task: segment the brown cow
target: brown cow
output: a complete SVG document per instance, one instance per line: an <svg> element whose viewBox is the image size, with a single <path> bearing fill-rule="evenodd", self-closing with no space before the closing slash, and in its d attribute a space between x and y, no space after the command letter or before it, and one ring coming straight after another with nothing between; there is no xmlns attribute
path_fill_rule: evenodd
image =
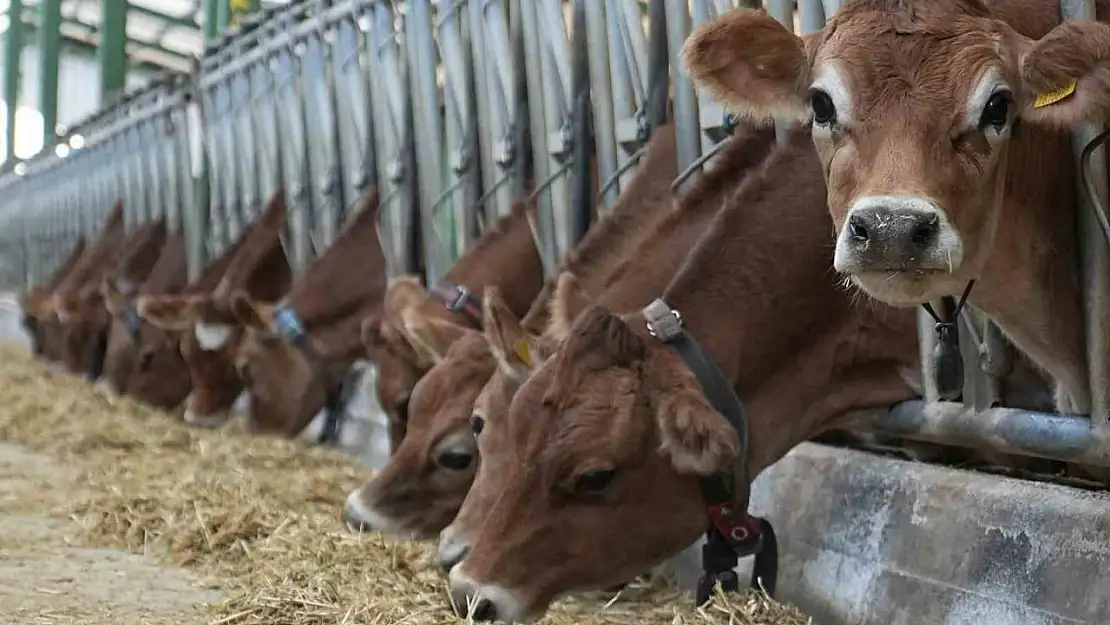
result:
<svg viewBox="0 0 1110 625"><path fill-rule="evenodd" d="M167 241L168 233L165 217L145 223L135 230L128 240L115 269L100 283L100 299L109 314L106 348L103 369L103 380L118 393L124 393L134 364L134 352L131 348L131 334L138 331L137 317L128 318L118 307L117 295L134 295L151 274Z"/></svg>
<svg viewBox="0 0 1110 625"><path fill-rule="evenodd" d="M492 305L487 294L484 332L469 331L447 351L413 389L408 431L396 453L370 483L350 494L343 513L353 527L382 530L397 536L427 537L444 529L457 512L472 482L476 465L476 448L469 424L478 396L495 372L494 350L502 363L509 358L537 360L547 356L539 330L546 325L551 289L545 287L525 317L526 326L538 331L505 343L486 339L504 332L503 323L520 324L499 294ZM769 153L774 133L764 131L737 138L729 147L714 175L705 175L682 203L673 205L669 185L677 174L677 156L673 125L660 127L629 188L599 223L592 228L568 256L562 269L577 272L587 287L600 291L613 282L614 307L625 311L644 304L668 282L725 198L726 190ZM498 313L494 319L489 317L491 304Z"/></svg>
<svg viewBox="0 0 1110 625"><path fill-rule="evenodd" d="M250 399L249 426L252 431L295 437L306 427L330 398L337 399L348 369L360 354L352 349L360 345L360 325L362 320L379 309L386 287L386 264L378 233L378 193L373 188L364 194L353 217L325 253L297 278L287 295L275 305L254 302L244 291L232 296L231 310L245 334L236 357L236 367L245 383Z"/></svg>
<svg viewBox="0 0 1110 625"><path fill-rule="evenodd" d="M530 222L536 214L536 206L519 203L495 227L484 233L474 247L457 260L441 282L428 291L414 275L395 278L388 285L381 312L366 319L362 328L362 336L370 360L377 364L379 401L388 416L391 452L397 449L405 434L408 405L412 389L423 374L434 365L436 353L446 353L448 347L467 330L480 328L480 295L487 286L496 285L511 295L510 304L516 313L523 315L543 286L543 268L534 241Z"/></svg>
<svg viewBox="0 0 1110 625"><path fill-rule="evenodd" d="M191 291L177 295L143 296L137 300L139 315L163 330L181 333L180 348L190 374L192 389L186 403L185 419L189 424L205 427L217 427L228 422L235 401L243 390L243 384L235 369L234 357L242 333L236 329L229 301L231 293L241 289L262 300L277 300L288 290L293 275L281 243L281 234L286 222L285 192L279 188L270 200L265 211L243 231L238 240L241 244L227 260L227 265L213 291Z"/></svg>
<svg viewBox="0 0 1110 625"><path fill-rule="evenodd" d="M182 233L169 233L159 256L148 276L135 293L124 294L116 284L109 282L102 285L106 304L113 318L113 335L109 341L117 340L115 348L109 350L105 365L107 371L124 365L116 360L132 362L123 393L139 401L168 410L177 407L189 394L191 386L188 370L178 348L179 337L173 337L140 317L137 312L136 301L140 296L173 294L181 291L188 282L187 244ZM226 265L217 261L207 267L198 284L202 284L210 271L219 271L214 279L208 278L213 287Z"/></svg>
<svg viewBox="0 0 1110 625"><path fill-rule="evenodd" d="M71 250L47 280L27 291L21 301L21 307L23 311L23 324L31 339L32 353L37 357L53 360L58 355L49 347L57 333L58 326L55 319L40 316L40 308L51 296L56 287L76 268L87 248L87 241L85 235L79 235Z"/></svg>
<svg viewBox="0 0 1110 625"><path fill-rule="evenodd" d="M692 76L739 113L760 121L782 116L807 123L829 187L828 204L837 235L833 266L869 295L890 305L913 306L941 296L958 296L975 281L968 302L994 319L1008 337L1051 375L1056 385L1057 408L1066 411L1089 411L1077 246L1072 143L1065 129L1110 115L1110 27L1089 20L1060 23L1059 2L1047 0L855 0L836 13L822 30L799 39L762 12L732 11L701 27L686 43L682 57ZM1098 2L1099 20L1110 18L1110 2Z"/></svg>
<svg viewBox="0 0 1110 625"><path fill-rule="evenodd" d="M449 573L455 605L477 600L477 618L517 621L540 617L555 598L570 592L610 586L650 568L693 543L708 527L708 514L699 489L698 476L734 471L741 460L752 478L795 445L822 431L847 424L851 418L915 396L906 378L919 379L914 311L852 301L830 269L829 221L820 170L807 133L795 132L770 156L758 175L748 177L663 294L663 300L680 312L682 321L746 404L750 444L747 457L738 459L739 437L730 424L707 403L698 381L673 349L650 338L640 314L617 316L593 304L567 329L557 352L521 385L503 423L486 422L479 438L483 457L498 457L505 470L480 475L474 489L487 488L480 480L492 479L499 494L465 558ZM503 445L490 449L481 442L496 427ZM555 302L573 301L586 295L562 293ZM566 291L575 281L562 280Z"/></svg>
<svg viewBox="0 0 1110 625"><path fill-rule="evenodd" d="M108 315L100 299L99 285L101 277L113 268L127 240L123 206L117 202L112 208L100 233L74 269L58 286L47 305L48 310L56 314L63 328L64 339L62 359L67 369L73 373L84 373L92 381L100 376L107 337Z"/></svg>

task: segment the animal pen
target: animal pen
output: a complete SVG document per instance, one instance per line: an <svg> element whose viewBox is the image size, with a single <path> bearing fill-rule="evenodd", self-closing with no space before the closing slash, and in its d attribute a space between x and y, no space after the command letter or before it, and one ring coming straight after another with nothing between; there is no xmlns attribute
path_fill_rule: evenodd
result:
<svg viewBox="0 0 1110 625"><path fill-rule="evenodd" d="M127 93L80 123L52 132L41 155L14 165L0 179L0 280L6 290L25 291L50 275L81 234L93 236L115 202L122 201L129 229L162 214L187 240L191 279L233 241L279 187L284 189L290 217L283 244L295 271L301 272L328 248L364 188L377 187L381 203L381 234L391 277L416 273L431 286L517 198L533 197L540 208L534 236L548 274L626 187L653 131L670 118L676 124L679 175L674 190L698 174L732 132L734 121L720 103L693 87L677 56L692 29L741 2L728 0L297 0L244 15L236 26L210 39L190 73L167 72L138 91ZM962 364L944 360L938 372L933 318L919 311L919 341L925 381L924 397L883 410L856 434L882 438L889 445L929 443L1110 469L1110 302L1110 252L1093 205L1076 210L1080 230L1091 415L1061 414L1007 408L1001 380L1014 367L1014 350L997 328L966 308L957 321ZM808 560L783 573L782 594L836 622L847 622L864 599L844 604L845 574L806 576ZM798 34L817 31L840 4L834 0L766 0L766 11ZM1094 18L1094 0L1060 0L1064 19ZM785 515L795 501L781 489L754 500ZM1062 612L1061 598L1025 597L1027 607ZM1075 135L1076 162L1099 128ZM1108 206L1107 182L1102 175L1091 179L1103 207ZM819 542L822 531L794 519L780 534L807 527ZM1105 170L1103 149L1088 153L1093 171ZM1040 522L1050 524L1066 510L1038 510ZM845 463L852 452L837 450L820 462ZM954 301L934 302L941 314L953 315ZM1104 551L1100 565L1075 571L1110 572ZM973 536L951 548L979 549ZM850 490L831 490L851 507ZM982 475L984 489L1004 478ZM911 601L893 589L886 601ZM1091 539L1110 535L1105 521ZM968 581L967 593L988 592ZM982 623L1035 622L1001 619Z"/></svg>

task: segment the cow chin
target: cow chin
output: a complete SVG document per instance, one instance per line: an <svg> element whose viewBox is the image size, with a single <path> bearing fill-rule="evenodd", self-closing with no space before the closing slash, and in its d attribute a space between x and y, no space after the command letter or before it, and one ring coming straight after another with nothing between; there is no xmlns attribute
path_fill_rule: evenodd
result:
<svg viewBox="0 0 1110 625"><path fill-rule="evenodd" d="M210 429L218 428L226 425L230 418L230 413L225 411L209 414L200 414L190 407L185 410L184 417L184 421L188 424L195 427Z"/></svg>
<svg viewBox="0 0 1110 625"><path fill-rule="evenodd" d="M418 540L430 537L427 533L413 527L408 523L384 513L366 502L366 496L363 488L352 491L347 497L342 512L342 520L352 532L376 532L399 541L407 541Z"/></svg>
<svg viewBox="0 0 1110 625"><path fill-rule="evenodd" d="M911 271L884 271L864 272L849 274L849 281L870 297L888 305L898 307L913 307L943 296L959 295L967 284L954 278L949 272L909 270Z"/></svg>

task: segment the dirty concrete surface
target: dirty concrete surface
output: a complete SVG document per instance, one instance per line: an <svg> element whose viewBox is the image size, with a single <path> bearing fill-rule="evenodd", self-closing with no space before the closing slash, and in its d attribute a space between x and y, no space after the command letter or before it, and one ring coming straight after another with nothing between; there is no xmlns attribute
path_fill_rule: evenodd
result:
<svg viewBox="0 0 1110 625"><path fill-rule="evenodd" d="M0 625L54 624L119 625L201 624L207 622L198 609L205 604L220 601L221 593L205 587L204 581L187 571L161 565L152 557L127 553L119 550L81 547L73 541L74 524L48 515L52 502L62 501L67 487L74 479L67 469L48 456L31 453L15 445L0 442Z"/></svg>

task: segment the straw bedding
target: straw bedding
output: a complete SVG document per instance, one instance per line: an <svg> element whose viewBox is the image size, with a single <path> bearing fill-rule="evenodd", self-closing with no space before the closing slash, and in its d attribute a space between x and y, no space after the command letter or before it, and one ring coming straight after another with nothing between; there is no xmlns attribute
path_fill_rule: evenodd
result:
<svg viewBox="0 0 1110 625"><path fill-rule="evenodd" d="M338 452L287 441L247 437L235 425L217 432L190 429L162 413L95 388L81 380L52 372L13 347L0 347L0 438L55 456L74 469L80 480L64 499L49 502L52 513L79 523L81 539L94 546L119 547L193 569L227 597L223 603L205 607L211 624L305 625L359 623L423 625L460 622L449 611L445 578L434 562L434 543L397 543L375 535L356 536L344 530L337 517L346 493L368 479L369 473ZM653 624L714 623L745 625L798 625L811 622L799 612L755 593L724 598L701 610L693 610L691 598L656 583L630 587L609 603L589 598L561 601L543 622L553 625L603 623Z"/></svg>

